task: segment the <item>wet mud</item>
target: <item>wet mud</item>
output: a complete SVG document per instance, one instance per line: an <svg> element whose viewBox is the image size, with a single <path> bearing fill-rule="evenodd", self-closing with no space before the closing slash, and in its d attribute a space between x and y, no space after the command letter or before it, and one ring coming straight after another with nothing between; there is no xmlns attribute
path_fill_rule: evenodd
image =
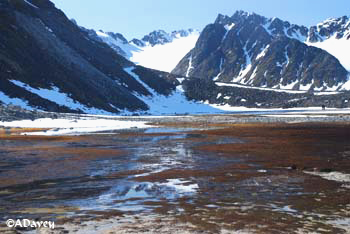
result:
<svg viewBox="0 0 350 234"><path fill-rule="evenodd" d="M56 221L60 231L76 233L138 233L147 230L151 233L231 233L237 231L252 233L350 233L350 183L346 179L350 171L350 125L342 123L215 124L209 127L216 129L203 130L204 126L186 124L180 128L165 123L163 128L128 131L119 131L96 135L43 137L18 135L6 133L0 135L0 224L7 219L25 218ZM344 179L326 179L317 173L339 173Z"/></svg>

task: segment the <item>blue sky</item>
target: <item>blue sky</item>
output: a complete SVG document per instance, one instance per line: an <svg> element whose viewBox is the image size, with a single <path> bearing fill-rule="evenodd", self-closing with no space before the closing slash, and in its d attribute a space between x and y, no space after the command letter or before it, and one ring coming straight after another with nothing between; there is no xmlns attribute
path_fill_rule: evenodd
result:
<svg viewBox="0 0 350 234"><path fill-rule="evenodd" d="M101 29L105 31L121 32L127 39L140 38L144 35L156 29L163 29L167 31L172 31L178 29L196 28L201 30L204 26L214 21L218 13L231 15L237 10L242 10L250 12L254 12L269 17L277 17L298 24L302 24L306 26L314 25L330 17L339 17L345 15L350 15L350 0L250 0L144 0L52 0L58 8L62 9L70 18L75 18L79 24L88 28Z"/></svg>

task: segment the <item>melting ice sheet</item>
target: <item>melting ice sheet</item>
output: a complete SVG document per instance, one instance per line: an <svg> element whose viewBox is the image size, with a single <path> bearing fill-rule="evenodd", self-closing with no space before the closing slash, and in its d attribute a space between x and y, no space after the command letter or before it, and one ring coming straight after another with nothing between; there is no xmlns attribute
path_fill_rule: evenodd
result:
<svg viewBox="0 0 350 234"><path fill-rule="evenodd" d="M129 121L109 119L88 118L78 119L56 119L45 118L41 119L37 119L33 121L29 120L25 120L9 122L0 122L0 125L7 127L35 128L47 128L51 130L26 133L24 134L31 135L75 135L80 134L97 132L115 130L121 129L140 128L149 128L150 126L143 121Z"/></svg>

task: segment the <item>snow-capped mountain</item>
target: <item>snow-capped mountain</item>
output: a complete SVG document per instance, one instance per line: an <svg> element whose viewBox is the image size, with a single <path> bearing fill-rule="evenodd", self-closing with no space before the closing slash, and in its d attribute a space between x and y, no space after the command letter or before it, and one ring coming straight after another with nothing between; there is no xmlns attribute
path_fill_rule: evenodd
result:
<svg viewBox="0 0 350 234"><path fill-rule="evenodd" d="M195 47L184 57L172 72L177 75L197 77L216 81L229 82L250 86L286 89L324 91L331 91L350 88L348 80L348 72L339 61L339 57L334 57L331 53L313 46L321 47L334 37L345 41L348 45L348 19L344 17L337 20L330 20L317 26L317 31L313 26L311 29L274 18L269 19L265 17L252 13L237 11L232 17L219 15L214 23L207 26L202 32ZM332 28L332 30L324 30Z"/></svg>
<svg viewBox="0 0 350 234"><path fill-rule="evenodd" d="M306 44L314 46L325 50L337 58L344 67L350 72L350 20L348 16L344 16L339 18L332 18L325 21L310 28Z"/></svg>
<svg viewBox="0 0 350 234"><path fill-rule="evenodd" d="M89 30L85 29L89 34L92 39L106 43L118 53L136 64L150 68L168 72L175 68L178 63L194 46L199 36L199 31L191 29L185 30L179 30L168 33L162 30L157 30L152 32L140 39L132 39L131 41L127 41L121 34L117 33Z"/></svg>
<svg viewBox="0 0 350 234"><path fill-rule="evenodd" d="M0 30L0 105L7 104L18 105L26 109L36 109L57 112L73 112L97 114L134 114L214 113L219 111L209 106L189 99L234 105L277 107L284 105L284 100L297 100L298 105L312 105L321 103L326 99L333 106L341 107L349 105L350 95L341 93L332 96L316 96L323 93L310 94L305 91L311 88L318 90L329 90L343 88L348 74L336 58L325 51L314 47L307 46L303 41L310 43L323 43L330 38L319 32L321 40L313 42L309 39L309 30L301 26L293 25L277 19L267 19L255 14L237 13L235 17L219 16L216 23L206 27L199 37L199 32L194 30L183 30L166 33L162 31L155 31L142 38L129 41L121 34L90 30L79 27L74 20L70 20L48 0L9 0L0 2L0 13L1 17ZM260 86L259 90L222 83L231 80L233 76L237 83ZM279 93L266 87L298 89L298 93ZM177 75L152 69L170 71L180 61L174 70ZM212 78L222 82L216 84ZM136 65L141 64L150 68ZM190 76L203 78L196 79Z"/></svg>
<svg viewBox="0 0 350 234"><path fill-rule="evenodd" d="M187 112L186 106L191 110L200 112L207 111L211 108L203 104L187 101L179 85L178 76L139 66L121 56L100 40L91 39L92 30L82 30L75 22L70 20L48 0L9 0L0 2L1 25L0 30L0 104L11 104L20 106L26 109L36 109L57 112L73 112L97 114L127 114L131 113L170 114ZM116 42L126 46L120 48L130 51L127 47L132 45L120 34L98 32L99 38Z"/></svg>

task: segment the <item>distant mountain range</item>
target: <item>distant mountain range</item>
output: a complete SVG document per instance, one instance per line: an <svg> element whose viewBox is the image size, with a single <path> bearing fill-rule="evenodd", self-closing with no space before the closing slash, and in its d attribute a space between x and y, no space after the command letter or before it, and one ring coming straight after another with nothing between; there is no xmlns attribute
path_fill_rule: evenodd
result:
<svg viewBox="0 0 350 234"><path fill-rule="evenodd" d="M310 28L291 24L276 18L269 19L259 15L238 11L232 17L219 15L214 23L209 25L201 32L194 30L180 30L168 33L162 30L154 31L140 39L127 40L122 34L91 30L80 27L74 20L70 20L48 0L9 0L0 2L0 104L14 104L26 109L35 109L56 112L72 112L96 114L151 114L208 113L219 112L208 104L255 107L284 107L326 105L336 107L349 107L350 92L346 92L350 87L348 68L349 30L349 19L345 17L329 20Z"/></svg>
<svg viewBox="0 0 350 234"><path fill-rule="evenodd" d="M88 33L90 38L97 41L104 42L107 44L119 54L131 61L139 65L154 69L170 72L178 63L195 45L200 33L198 30L191 29L185 30L178 30L168 33L163 30L159 30L153 31L141 39L133 39L129 41L120 33L104 32L102 30L94 31L96 30L81 28Z"/></svg>
<svg viewBox="0 0 350 234"><path fill-rule="evenodd" d="M172 72L173 74L212 80L219 82L229 82L248 86L283 89L323 91L331 91L349 89L349 74L346 68L349 63L349 55L348 50L350 46L350 20L346 17L335 19L330 19L309 29L303 26L295 25L277 18L270 19L253 13L252 14L242 11L237 11L232 17L219 15L213 24L206 26L193 49L183 58ZM340 42L347 45L343 48L338 46ZM338 57L334 56L340 53Z"/></svg>

